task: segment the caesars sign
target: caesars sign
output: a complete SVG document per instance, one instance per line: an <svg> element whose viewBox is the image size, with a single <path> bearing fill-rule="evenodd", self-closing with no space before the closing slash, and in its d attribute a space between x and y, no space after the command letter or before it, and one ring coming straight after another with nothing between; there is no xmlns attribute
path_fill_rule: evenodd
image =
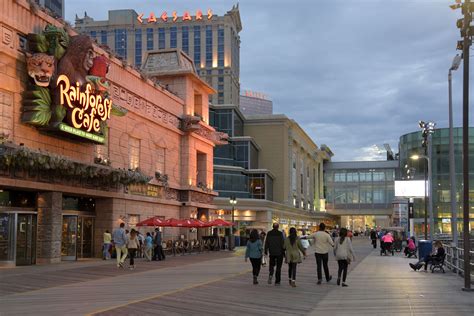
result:
<svg viewBox="0 0 474 316"><path fill-rule="evenodd" d="M97 143L104 143L108 120L112 114L122 116L127 112L113 105L108 92L110 84L106 79L109 63L105 56L95 56L91 39L85 35L79 35L70 37L64 29L48 25L41 34L28 34L29 51L26 55L27 69L31 79L23 99L22 122L36 127L49 134L59 134Z"/></svg>

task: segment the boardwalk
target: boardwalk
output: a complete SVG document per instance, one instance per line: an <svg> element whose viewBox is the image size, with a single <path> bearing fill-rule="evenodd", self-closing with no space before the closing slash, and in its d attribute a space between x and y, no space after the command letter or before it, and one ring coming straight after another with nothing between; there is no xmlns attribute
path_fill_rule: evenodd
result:
<svg viewBox="0 0 474 316"><path fill-rule="evenodd" d="M336 287L335 280L328 284L316 285L314 256L310 256L298 267L297 288L288 287L286 280L286 266L283 270L282 287L266 284L267 270L263 271L258 287L251 284L250 263L245 264L242 257L223 252L171 258L164 262L139 263L136 271L118 271L111 262L95 262L39 267L29 267L11 270L0 270L0 315L75 315L88 314L111 315L240 315L244 313L255 315L306 315L310 314L349 315L471 315L474 310L473 294L461 292L462 279L448 272L444 275L412 271L407 267L410 260L400 257L380 257L376 251L371 251L367 239L357 239L354 243L358 255L348 279L349 288ZM335 272L335 261L331 259L331 271Z"/></svg>

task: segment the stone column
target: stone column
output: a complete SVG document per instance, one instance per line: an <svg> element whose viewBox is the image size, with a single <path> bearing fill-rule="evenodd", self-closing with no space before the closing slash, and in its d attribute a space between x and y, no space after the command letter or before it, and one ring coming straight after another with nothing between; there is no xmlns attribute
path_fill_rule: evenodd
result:
<svg viewBox="0 0 474 316"><path fill-rule="evenodd" d="M114 221L114 199L117 205L117 199L107 198L102 199L98 198L96 201L96 207L95 211L96 215L95 221L94 242L94 251L96 257L102 257L103 237L105 230L109 230L111 234L116 227L119 221ZM118 215L115 216L118 218Z"/></svg>
<svg viewBox="0 0 474 316"><path fill-rule="evenodd" d="M37 202L38 206L38 215L37 224L38 228L37 233L37 256L36 261L38 264L45 263L59 263L61 259L62 220L62 192L45 192L43 193L39 193Z"/></svg>

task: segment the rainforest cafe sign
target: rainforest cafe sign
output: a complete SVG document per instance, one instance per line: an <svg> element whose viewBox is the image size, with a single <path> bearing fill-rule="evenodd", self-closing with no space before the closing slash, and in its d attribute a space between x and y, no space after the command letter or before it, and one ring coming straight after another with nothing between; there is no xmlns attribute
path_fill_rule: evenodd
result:
<svg viewBox="0 0 474 316"><path fill-rule="evenodd" d="M101 122L105 121L110 118L112 106L112 100L105 98L101 95L93 93L94 89L90 83L86 83L84 88L78 83L71 85L69 78L64 75L60 75L57 80L57 86L59 90L60 100L60 104L68 109L70 116L70 122L74 128L83 130L87 132L99 133L101 129Z"/></svg>

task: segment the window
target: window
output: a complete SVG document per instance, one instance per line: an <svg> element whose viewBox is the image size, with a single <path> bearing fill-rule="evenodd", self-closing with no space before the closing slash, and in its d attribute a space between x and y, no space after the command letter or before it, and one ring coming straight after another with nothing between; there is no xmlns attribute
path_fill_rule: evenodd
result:
<svg viewBox="0 0 474 316"><path fill-rule="evenodd" d="M373 202L376 203L384 203L384 190L382 189L374 189L373 194Z"/></svg>
<svg viewBox="0 0 474 316"><path fill-rule="evenodd" d="M160 174L166 174L165 164L166 154L166 149L162 147L158 147L156 150L156 167L155 171L160 172Z"/></svg>
<svg viewBox="0 0 474 316"><path fill-rule="evenodd" d="M223 26L219 26L218 31L218 67L224 67L224 28Z"/></svg>
<svg viewBox="0 0 474 316"><path fill-rule="evenodd" d="M154 48L153 30L153 28L147 28L146 35L147 33L147 50L153 50Z"/></svg>
<svg viewBox="0 0 474 316"><path fill-rule="evenodd" d="M137 67L141 67L142 57L142 30L140 29L136 29L135 32L135 64Z"/></svg>
<svg viewBox="0 0 474 316"><path fill-rule="evenodd" d="M256 199L265 199L265 174L250 174L249 177L249 181L250 197Z"/></svg>
<svg viewBox="0 0 474 316"><path fill-rule="evenodd" d="M206 28L206 67L212 67L213 55L213 49L212 29L212 25L207 25Z"/></svg>
<svg viewBox="0 0 474 316"><path fill-rule="evenodd" d="M221 91L225 90L224 89L224 85L223 84L219 84L218 86L218 90Z"/></svg>
<svg viewBox="0 0 474 316"><path fill-rule="evenodd" d="M363 182L371 182L372 180L372 173L370 172L360 172L359 177L360 177L360 181Z"/></svg>
<svg viewBox="0 0 474 316"><path fill-rule="evenodd" d="M133 170L139 168L140 154L140 140L136 138L130 137L129 140L129 168Z"/></svg>
<svg viewBox="0 0 474 316"><path fill-rule="evenodd" d="M196 67L199 68L200 68L201 64L201 35L200 26L195 26L193 27L194 33L194 62Z"/></svg>
<svg viewBox="0 0 474 316"><path fill-rule="evenodd" d="M218 82L220 83L224 83L224 77L220 76L218 78Z"/></svg>
<svg viewBox="0 0 474 316"><path fill-rule="evenodd" d="M189 27L187 26L183 26L182 29L182 49L185 53L189 55Z"/></svg>
<svg viewBox="0 0 474 316"><path fill-rule="evenodd" d="M356 172L348 172L347 175L347 182L358 182L359 178L358 180L358 173Z"/></svg>
<svg viewBox="0 0 474 316"><path fill-rule="evenodd" d="M170 27L170 48L176 48L177 46L177 27Z"/></svg>
<svg viewBox="0 0 474 316"><path fill-rule="evenodd" d="M158 43L159 49L165 49L166 45L165 38L165 28L159 28L158 31Z"/></svg>
<svg viewBox="0 0 474 316"><path fill-rule="evenodd" d="M292 191L295 192L296 192L297 188L297 179L296 174L297 168L296 163L297 165L296 158L297 155L295 151L293 151L292 156L292 183L291 181L292 187Z"/></svg>
<svg viewBox="0 0 474 316"><path fill-rule="evenodd" d="M118 56L119 56L124 59L128 58L127 57L127 34L126 29L116 29L115 32L115 50Z"/></svg>
<svg viewBox="0 0 474 316"><path fill-rule="evenodd" d="M346 181L346 177L345 179L346 174L344 173L339 173L337 171L334 175L334 181L337 182L344 182Z"/></svg>
<svg viewBox="0 0 474 316"><path fill-rule="evenodd" d="M103 30L101 31L100 32L101 40L101 44L107 45L107 31Z"/></svg>
<svg viewBox="0 0 474 316"><path fill-rule="evenodd" d="M373 181L384 181L385 179L385 173L383 172L374 172L373 175Z"/></svg>
<svg viewBox="0 0 474 316"><path fill-rule="evenodd" d="M97 32L95 31L91 31L90 33L90 37L95 40L97 36Z"/></svg>

